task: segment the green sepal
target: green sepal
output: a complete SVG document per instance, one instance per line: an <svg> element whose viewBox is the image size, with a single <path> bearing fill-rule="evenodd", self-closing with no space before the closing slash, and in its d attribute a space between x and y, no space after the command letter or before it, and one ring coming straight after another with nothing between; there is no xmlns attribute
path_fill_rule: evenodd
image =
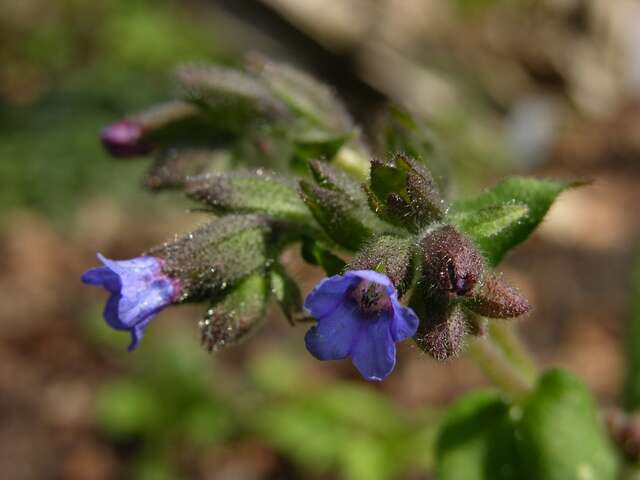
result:
<svg viewBox="0 0 640 480"><path fill-rule="evenodd" d="M494 391L479 391L466 395L450 407L440 429L436 445L437 479L444 480L521 480L513 421L509 417L510 406Z"/></svg>
<svg viewBox="0 0 640 480"><path fill-rule="evenodd" d="M267 215L271 217L307 225L315 223L312 215L309 209L301 199L293 182L282 176L260 170L255 173L232 173L212 175L191 179L187 184L187 195L191 198L204 204L218 213L258 213Z"/></svg>
<svg viewBox="0 0 640 480"><path fill-rule="evenodd" d="M313 265L319 266L323 268L328 276L331 276L339 274L343 272L346 266L346 262L331 252L331 250L318 241L308 237L304 237L301 248L301 254L304 260Z"/></svg>
<svg viewBox="0 0 640 480"><path fill-rule="evenodd" d="M300 183L300 195L328 236L339 245L351 250L357 250L363 243L374 235L390 231L391 227L383 223L368 207L366 197L359 183L347 174L322 161L314 160L309 163L312 176L317 186L303 179Z"/></svg>
<svg viewBox="0 0 640 480"><path fill-rule="evenodd" d="M321 225L327 235L337 244L354 251L361 247L363 243L374 235L384 231L384 226L367 207L357 203L344 192L327 188L323 188L302 180L300 184L300 194L304 202L308 206L317 222Z"/></svg>
<svg viewBox="0 0 640 480"><path fill-rule="evenodd" d="M311 160L308 164L313 178L320 187L343 193L353 202L365 206L367 201L366 196L362 189L361 184L353 179L353 177L343 171L336 168L325 161L319 160Z"/></svg>
<svg viewBox="0 0 640 480"><path fill-rule="evenodd" d="M493 188L474 198L457 202L450 208L449 217L454 224L464 218L469 219L479 216L486 219L485 223L494 222L492 226L481 226L470 220L466 222L469 232L465 231L476 243L490 265L495 266L500 262L507 252L526 239L540 223L559 194L569 188L585 185L581 182L563 182L516 177L505 180ZM495 231L497 228L501 231L487 237L479 232ZM522 215L523 206L527 209L526 214ZM461 227L464 231L464 220Z"/></svg>
<svg viewBox="0 0 640 480"><path fill-rule="evenodd" d="M398 292L400 298L412 283L415 267L416 247L413 238L401 238L390 235L381 235L367 242L348 264L348 270L372 270L384 274L391 279Z"/></svg>
<svg viewBox="0 0 640 480"><path fill-rule="evenodd" d="M147 254L161 258L164 262L163 271L180 282L182 294L178 301L201 301L216 297L253 272L263 269L271 262L274 252L270 252L271 226L265 217L255 215L227 215L211 222L184 236L150 250Z"/></svg>
<svg viewBox="0 0 640 480"><path fill-rule="evenodd" d="M293 324L299 319L305 316L302 297L300 290L295 280L292 279L281 264L275 263L269 272L270 278L271 293L281 307L282 311L290 323Z"/></svg>
<svg viewBox="0 0 640 480"><path fill-rule="evenodd" d="M241 281L220 300L211 306L205 317L200 323L202 345L211 352L225 346L235 345L243 341L261 325L265 318L266 308L269 298L269 290L270 284L269 277L263 272L256 272Z"/></svg>
<svg viewBox="0 0 640 480"><path fill-rule="evenodd" d="M450 176L449 167L442 150L429 126L424 122L414 117L407 112L392 106L384 117L383 130L383 144L379 148L379 155L383 157L389 154L393 155L401 153L415 159L427 168L432 174L441 192L446 193L449 187L448 180Z"/></svg>
<svg viewBox="0 0 640 480"><path fill-rule="evenodd" d="M152 149L165 148L170 148L187 143L192 147L198 146L207 147L226 140L226 136L214 130L212 120L196 105L190 102L179 100L172 100L153 105L146 109L127 116L125 120L138 125L142 128L143 134L141 141L149 145Z"/></svg>
<svg viewBox="0 0 640 480"><path fill-rule="evenodd" d="M425 167L413 159L402 155L396 155L391 162L385 163L373 160L371 163L370 182L366 189L370 206L382 219L415 232L429 224L442 219L444 214L444 205L437 187L431 175Z"/></svg>
<svg viewBox="0 0 640 480"><path fill-rule="evenodd" d="M309 75L288 65L272 61L262 57L254 57L249 66L268 87L274 95L296 114L304 117L313 123L330 132L343 132L350 131L353 127L352 119L342 103L330 88Z"/></svg>
<svg viewBox="0 0 640 480"><path fill-rule="evenodd" d="M581 480L585 479L616 480L619 469L618 459L611 446L598 417L596 405L585 385L573 375L563 370L550 370L542 376L535 391L523 408L522 417L517 426L516 437L522 463L522 478L532 480Z"/></svg>
<svg viewBox="0 0 640 480"><path fill-rule="evenodd" d="M178 189L184 188L188 178L206 174L223 172L231 168L231 155L229 151L222 149L186 148L170 148L164 150L157 155L143 179L144 186L151 190Z"/></svg>
<svg viewBox="0 0 640 480"><path fill-rule="evenodd" d="M261 80L245 72L215 65L186 64L176 69L175 75L179 89L179 94L183 99L201 107L221 131L236 132L242 131L249 124L260 118L265 119L276 119L286 117L288 113L288 109L271 91Z"/></svg>
<svg viewBox="0 0 640 480"><path fill-rule="evenodd" d="M288 171L294 156L294 147L286 125L281 122L259 122L246 127L241 136L236 142L232 151L235 162L239 165L258 168L268 167L280 171Z"/></svg>

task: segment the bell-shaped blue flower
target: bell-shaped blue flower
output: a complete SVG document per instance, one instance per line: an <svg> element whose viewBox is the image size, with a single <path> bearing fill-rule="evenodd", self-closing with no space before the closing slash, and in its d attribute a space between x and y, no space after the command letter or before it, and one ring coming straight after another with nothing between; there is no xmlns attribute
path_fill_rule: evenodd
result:
<svg viewBox="0 0 640 480"><path fill-rule="evenodd" d="M306 347L312 355L320 360L335 360L351 357L354 364L365 379L380 381L387 377L394 368L396 360L396 343L414 335L418 327L419 320L413 311L399 302L394 285L387 276L370 270L357 270L323 279L306 298L305 307L319 322L307 332L305 339Z"/></svg>
<svg viewBox="0 0 640 480"><path fill-rule="evenodd" d="M129 330L133 338L128 348L130 352L137 347L144 333L144 329L152 318L160 311L175 301L180 296L181 290L179 282L162 272L162 260L152 256L146 256L120 261L110 260L98 253L98 258L105 266L91 269L82 275L82 281L87 284L101 286L112 294L105 305L103 316L106 322L113 328L117 330Z"/></svg>

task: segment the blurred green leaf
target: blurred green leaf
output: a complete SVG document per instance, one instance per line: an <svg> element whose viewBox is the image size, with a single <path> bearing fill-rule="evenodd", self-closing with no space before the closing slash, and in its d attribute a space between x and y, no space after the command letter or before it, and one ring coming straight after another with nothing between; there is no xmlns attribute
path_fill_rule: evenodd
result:
<svg viewBox="0 0 640 480"><path fill-rule="evenodd" d="M492 480L496 479L511 480L522 479L522 473L518 465L518 459L515 448L514 426L509 416L509 405L493 392L474 392L457 401L449 410L440 430L436 448L437 475L440 480Z"/></svg>
<svg viewBox="0 0 640 480"><path fill-rule="evenodd" d="M258 389L271 396L282 395L293 395L304 390L306 384L304 375L299 365L295 362L291 362L291 354L276 352L265 352L256 356L250 364L250 374Z"/></svg>
<svg viewBox="0 0 640 480"><path fill-rule="evenodd" d="M380 441L365 435L356 435L349 437L348 446L341 450L340 466L341 476L346 480L382 480L394 478L394 467L393 460L390 456L388 451Z"/></svg>
<svg viewBox="0 0 640 480"><path fill-rule="evenodd" d="M595 403L587 389L582 382L570 373L560 370L550 370L542 376L535 392L524 407L522 417L517 429L518 446L523 467L522 476L532 480L615 480L619 469L618 460L599 421Z"/></svg>
<svg viewBox="0 0 640 480"><path fill-rule="evenodd" d="M640 406L640 255L636 255L631 275L630 305L629 312L629 316L626 327L625 344L626 362L625 368L624 401L625 408L630 411L637 410Z"/></svg>
<svg viewBox="0 0 640 480"><path fill-rule="evenodd" d="M540 223L559 194L565 190L582 184L533 179L531 178L513 177L503 181L493 188L476 197L454 203L450 211L450 218L481 218L488 219L494 215L494 226L485 229L484 233L500 227L500 232L487 238L477 226L469 229L471 238L475 241L491 266L498 264L507 252L526 239ZM516 218L523 213L513 206L527 207L527 214Z"/></svg>
<svg viewBox="0 0 640 480"><path fill-rule="evenodd" d="M147 432L163 422L163 409L159 401L144 384L139 384L131 380L121 380L104 386L99 392L96 408L97 420L102 429L118 439L125 439L137 436L142 436Z"/></svg>

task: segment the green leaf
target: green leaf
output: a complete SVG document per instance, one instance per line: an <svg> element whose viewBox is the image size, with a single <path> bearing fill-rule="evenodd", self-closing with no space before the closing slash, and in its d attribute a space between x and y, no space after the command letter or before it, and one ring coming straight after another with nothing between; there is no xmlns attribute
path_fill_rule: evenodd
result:
<svg viewBox="0 0 640 480"><path fill-rule="evenodd" d="M450 408L441 428L436 447L437 476L441 480L512 480L521 479L515 443L513 423L509 416L509 405L500 398L497 393L485 391L473 393L465 396Z"/></svg>
<svg viewBox="0 0 640 480"><path fill-rule="evenodd" d="M626 371L624 387L624 400L625 408L630 411L637 410L640 406L640 256L636 256L635 263L632 272L631 282L630 311L630 317L627 322L625 339L626 363Z"/></svg>
<svg viewBox="0 0 640 480"><path fill-rule="evenodd" d="M278 176L260 170L257 174L243 173L216 174L194 179L187 183L187 196L203 203L219 213L261 213L276 218L304 224L315 224L311 212L300 198L294 184Z"/></svg>
<svg viewBox="0 0 640 480"><path fill-rule="evenodd" d="M96 410L97 421L101 428L116 438L126 439L138 435L143 435L148 431L154 429L157 425L162 423L163 409L160 401L154 397L153 391L144 385L140 385L132 380L122 380L105 386L98 392Z"/></svg>
<svg viewBox="0 0 640 480"><path fill-rule="evenodd" d="M453 214L449 216L449 220L468 236L472 239L482 252L486 252L491 251L494 247L494 243L500 234L515 226L526 217L529 211L528 207L525 204L515 203L505 204L494 205L472 211L468 210Z"/></svg>
<svg viewBox="0 0 640 480"><path fill-rule="evenodd" d="M589 392L582 382L570 373L560 370L550 370L540 380L537 390L525 406L517 430L518 445L526 478L533 480L613 480L617 478L618 462L599 421L595 404Z"/></svg>
<svg viewBox="0 0 640 480"><path fill-rule="evenodd" d="M462 218L470 219L478 215L494 225L480 228L471 221L472 226L467 233L475 241L490 265L494 266L498 264L507 252L526 239L540 223L559 194L565 190L583 184L575 182L571 183L516 177L505 180L493 188L474 198L457 202L452 207L449 214L450 221L454 223ZM528 212L515 221L511 221L520 215L518 207L527 207ZM474 233L478 230L485 233L497 230L501 231L488 238L481 233ZM480 219L477 223L485 223Z"/></svg>

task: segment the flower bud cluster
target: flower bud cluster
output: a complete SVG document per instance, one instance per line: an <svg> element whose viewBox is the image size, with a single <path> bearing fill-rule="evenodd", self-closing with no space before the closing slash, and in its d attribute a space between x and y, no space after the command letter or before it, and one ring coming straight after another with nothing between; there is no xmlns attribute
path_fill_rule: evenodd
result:
<svg viewBox="0 0 640 480"><path fill-rule="evenodd" d="M507 185L498 199L490 196L472 208L454 204L450 211L428 167L436 151L419 131L418 124L403 116L388 124L386 160L372 159L346 109L329 88L289 67L254 57L243 71L197 65L186 66L177 71L180 98L117 122L103 130L102 142L112 155L125 158L153 152L157 155L144 182L149 189L179 189L215 217L207 224L131 260L114 261L101 257L105 267L91 270L82 278L86 283L102 286L111 293L103 316L113 328L132 331L132 348L136 347L149 321L168 305L186 302L203 302L210 306L200 325L203 346L210 351L241 341L261 323L269 299L276 299L291 324L310 315L318 321L304 337L308 350L321 361L350 357L364 378L381 381L395 368L397 342L412 337L422 349L441 361L460 353L466 334L479 332L474 317L509 318L527 313L530 304L490 268L506 251L531 232L546 210L529 208L527 195L520 203L505 197L518 194ZM300 243L304 260L324 268L328 276L303 301L298 287L278 261L284 247ZM400 141L405 143L405 152L396 150ZM363 185L362 172L369 172Z"/></svg>

